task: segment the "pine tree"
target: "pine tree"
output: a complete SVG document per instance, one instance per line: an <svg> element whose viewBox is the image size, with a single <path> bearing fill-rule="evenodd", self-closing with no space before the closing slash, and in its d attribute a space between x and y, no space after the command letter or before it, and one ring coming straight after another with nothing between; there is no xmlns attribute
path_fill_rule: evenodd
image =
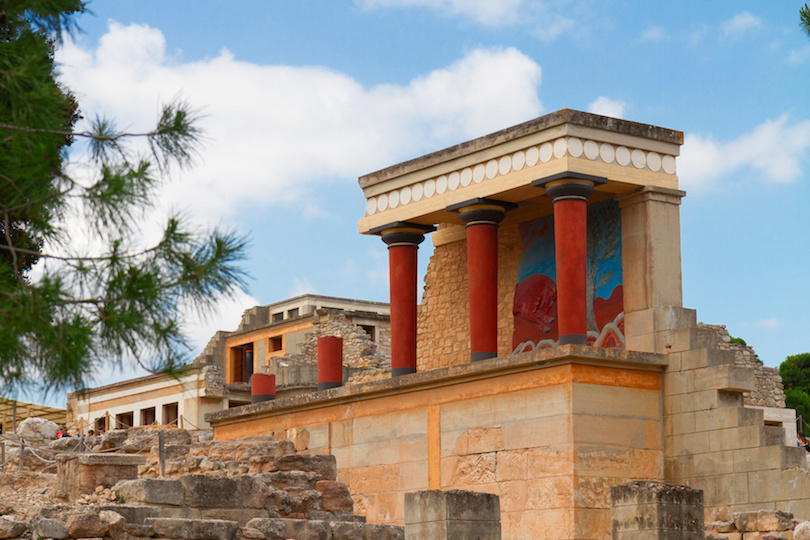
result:
<svg viewBox="0 0 810 540"><path fill-rule="evenodd" d="M189 167L199 150L200 132L194 112L182 102L165 105L153 131L137 134L119 132L112 121L97 117L86 132L73 131L81 116L74 96L55 80L54 48L64 33L75 30L75 17L86 9L82 0L0 0L0 378L3 391L30 384L49 390L83 386L87 378L107 362L120 363L130 359L153 370L171 370L182 364L189 350L179 317L184 309L208 310L219 297L231 294L244 283L238 261L244 257L245 240L232 232L215 230L198 234L178 216L168 218L160 240L152 246L139 246L139 221L152 206L157 190L176 167ZM86 141L90 156L85 163L73 163L67 149L76 141ZM90 237L89 247L79 247L76 237ZM148 140L148 150L137 151L137 140ZM70 172L84 170L81 180Z"/></svg>

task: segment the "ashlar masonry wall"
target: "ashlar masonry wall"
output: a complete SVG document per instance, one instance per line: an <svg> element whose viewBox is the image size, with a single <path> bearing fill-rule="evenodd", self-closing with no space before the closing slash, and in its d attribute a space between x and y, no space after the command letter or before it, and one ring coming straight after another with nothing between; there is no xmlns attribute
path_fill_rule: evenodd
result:
<svg viewBox="0 0 810 540"><path fill-rule="evenodd" d="M420 371L469 363L469 309L467 267L467 246L464 226L443 224L439 226L436 235L441 239L434 249L425 278L425 285L418 314L417 339L417 369ZM512 353L512 336L514 325L512 310L520 255L520 239L516 223L499 226L498 240L498 356L505 356Z"/></svg>
<svg viewBox="0 0 810 540"><path fill-rule="evenodd" d="M629 480L663 480L663 435L661 419L661 356L568 345L455 366L243 407L209 416L218 440L262 433L297 442L300 451L335 455L339 480L348 485L355 503L355 512L364 514L370 523L404 523L404 493L427 489L462 489L499 494L504 539L534 539L541 530L544 538L610 538L610 486Z"/></svg>

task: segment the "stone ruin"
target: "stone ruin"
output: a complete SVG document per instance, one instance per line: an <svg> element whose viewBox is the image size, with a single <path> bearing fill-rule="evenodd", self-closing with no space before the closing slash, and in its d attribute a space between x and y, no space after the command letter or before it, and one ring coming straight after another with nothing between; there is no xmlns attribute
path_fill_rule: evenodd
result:
<svg viewBox="0 0 810 540"><path fill-rule="evenodd" d="M0 520L0 539L15 538L55 539L108 538L114 540L151 538L197 540L280 540L304 538L333 540L370 539L404 539L404 527L365 523L365 517L353 515L354 505L346 485L337 481L337 470L334 456L298 454L292 443L265 437L253 437L231 441L195 440L189 432L182 430L165 431L164 462L165 476L161 477L157 430L115 430L92 441L94 453L64 452L57 456L57 495L66 502L34 509L27 521ZM56 443L67 446L79 439L59 439Z"/></svg>

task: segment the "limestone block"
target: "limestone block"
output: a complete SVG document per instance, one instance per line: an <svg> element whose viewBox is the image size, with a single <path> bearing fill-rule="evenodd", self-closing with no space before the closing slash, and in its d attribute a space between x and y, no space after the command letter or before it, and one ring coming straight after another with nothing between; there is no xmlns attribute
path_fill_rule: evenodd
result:
<svg viewBox="0 0 810 540"><path fill-rule="evenodd" d="M194 510L199 510L199 518L205 520L221 520L237 522L242 527L251 520L255 518L259 518L270 517L270 513L267 509L244 508L203 508ZM275 512L273 515L277 515Z"/></svg>
<svg viewBox="0 0 810 540"><path fill-rule="evenodd" d="M288 454L278 458L276 462L277 470L286 471L297 470L316 473L324 480L337 480L337 468L334 456L328 455L314 455Z"/></svg>
<svg viewBox="0 0 810 540"><path fill-rule="evenodd" d="M322 501L323 501L323 497L322 493L316 490L306 490L304 491L294 491L289 493L291 504L291 513L296 514L301 514L306 515L313 511L323 510Z"/></svg>
<svg viewBox="0 0 810 540"><path fill-rule="evenodd" d="M638 389L619 386L577 383L572 383L571 388L571 405L573 414L587 414L641 417L659 419L661 411L660 395L658 390Z"/></svg>
<svg viewBox="0 0 810 540"><path fill-rule="evenodd" d="M765 447L745 448L739 449L733 452L734 468L734 472L747 472L759 470L766 466L782 469L801 467L805 466L807 452L803 449L799 447L777 446L763 446Z"/></svg>
<svg viewBox="0 0 810 540"><path fill-rule="evenodd" d="M366 536L362 538L369 540L404 540L405 536L404 527L399 526L376 524L365 524L364 529ZM333 540L339 540L338 537L333 536Z"/></svg>
<svg viewBox="0 0 810 540"><path fill-rule="evenodd" d="M756 409L736 406L734 407L724 407L711 410L697 411L695 414L695 427L696 431L712 431L741 426L760 425L764 424L763 414L761 409Z"/></svg>
<svg viewBox="0 0 810 540"><path fill-rule="evenodd" d="M570 415L559 415L510 423L502 427L504 449L510 450L559 445L571 442L570 437Z"/></svg>
<svg viewBox="0 0 810 540"><path fill-rule="evenodd" d="M34 520L30 523L30 527L35 538L37 537L46 538L51 538L55 540L63 540L69 537L69 533L65 522L58 519L39 518Z"/></svg>
<svg viewBox="0 0 810 540"><path fill-rule="evenodd" d="M184 493L182 483L176 479L139 478L135 480L128 480L117 483L113 488L116 495L126 503L180 506L184 504Z"/></svg>
<svg viewBox="0 0 810 540"><path fill-rule="evenodd" d="M142 524L126 523L125 528L127 533L130 537L150 537L154 536L154 531L153 527Z"/></svg>
<svg viewBox="0 0 810 540"><path fill-rule="evenodd" d="M324 480L316 482L316 490L322 494L322 506L323 510L331 512L343 512L352 513L354 504L348 488L344 483L335 481Z"/></svg>
<svg viewBox="0 0 810 540"><path fill-rule="evenodd" d="M691 411L683 413L666 415L664 418L664 435L677 435L696 432L696 413Z"/></svg>
<svg viewBox="0 0 810 540"><path fill-rule="evenodd" d="M694 371L667 371L662 375L663 383L663 394L668 396L672 395L685 394L694 391Z"/></svg>
<svg viewBox="0 0 810 540"><path fill-rule="evenodd" d="M512 480L522 480L527 478L527 468L528 460L526 450L512 450L510 451L504 451L496 452L496 479L500 482Z"/></svg>
<svg viewBox="0 0 810 540"><path fill-rule="evenodd" d="M713 344L705 348L686 350L681 353L681 370L695 370L722 365L733 365L735 362L735 352L724 350L714 348Z"/></svg>
<svg viewBox="0 0 810 540"><path fill-rule="evenodd" d="M732 392L712 390L697 391L687 394L663 396L664 413L668 415L692 411L703 411L726 407L741 407L743 404L743 397L741 393L737 392Z"/></svg>
<svg viewBox="0 0 810 540"><path fill-rule="evenodd" d="M438 539L477 539L484 540L501 538L499 498L494 494L454 490L446 491L430 490L405 494L405 538L415 540L425 538Z"/></svg>
<svg viewBox="0 0 810 540"><path fill-rule="evenodd" d="M572 475L574 472L574 450L572 445L561 445L557 446L534 448L527 449L527 479L540 478L564 475Z"/></svg>
<svg viewBox="0 0 810 540"><path fill-rule="evenodd" d="M738 531L743 532L758 531L758 512L754 511L755 512L738 512L733 515L734 524Z"/></svg>
<svg viewBox="0 0 810 540"><path fill-rule="evenodd" d="M238 537L244 540L265 540L265 536L262 532L257 529L246 527L240 527Z"/></svg>
<svg viewBox="0 0 810 540"><path fill-rule="evenodd" d="M232 540L239 528L237 522L221 520L201 520L158 518L149 518L146 523L152 526L158 537L179 539L200 540Z"/></svg>
<svg viewBox="0 0 810 540"><path fill-rule="evenodd" d="M574 485L573 478L568 476L554 477L535 479L529 483L527 494L526 509L564 508L569 508L574 506Z"/></svg>
<svg viewBox="0 0 810 540"><path fill-rule="evenodd" d="M751 391L757 389L757 384L754 371L749 368L738 366L731 364L725 364L711 366L694 370L695 380L694 378L695 390L699 391L704 390Z"/></svg>
<svg viewBox="0 0 810 540"><path fill-rule="evenodd" d="M0 518L0 538L7 539L20 537L28 528L25 522L15 521L4 518Z"/></svg>
<svg viewBox="0 0 810 540"><path fill-rule="evenodd" d="M741 504L757 499L751 499L750 496L752 492L749 488L749 482L746 473L741 474L735 473L717 476L706 476L705 494L705 500L707 505L736 504Z"/></svg>
<svg viewBox="0 0 810 540"><path fill-rule="evenodd" d="M649 535L653 531L703 532L703 492L683 486L653 482L632 481L611 487L611 516L613 538L622 537L629 532L645 532Z"/></svg>
<svg viewBox="0 0 810 540"><path fill-rule="evenodd" d="M669 330L666 330L659 333L664 344L668 352L673 353L677 353L711 348L715 345L717 337L714 331L711 329L699 326L692 326L692 327ZM687 366L680 369L692 369Z"/></svg>
<svg viewBox="0 0 810 540"><path fill-rule="evenodd" d="M119 513L108 510L103 510L99 512L99 516L101 519L109 524L109 536L114 540L125 539L127 534L125 529L126 525L126 519Z"/></svg>
<svg viewBox="0 0 810 540"><path fill-rule="evenodd" d="M778 510L773 511L763 510L757 511L757 528L756 530L765 532L793 530L794 525L792 521L794 515L789 513Z"/></svg>
<svg viewBox="0 0 810 540"><path fill-rule="evenodd" d="M276 471L268 473L264 473L258 476L268 484L278 489L288 490L289 489L315 489L315 485L319 478L316 473L300 471Z"/></svg>
<svg viewBox="0 0 810 540"><path fill-rule="evenodd" d="M699 454L694 455L694 474L704 476L726 474L730 474L734 472L734 456L735 452L731 451L719 451Z"/></svg>
<svg viewBox="0 0 810 540"><path fill-rule="evenodd" d="M228 508L264 508L266 504L268 491L265 484L256 477L244 476L184 475L180 479L185 495L184 502L185 506L201 508L207 507ZM221 495L228 493L227 498Z"/></svg>
<svg viewBox="0 0 810 540"><path fill-rule="evenodd" d="M161 509L155 506L150 506L127 504L121 504L112 506L101 506L98 510L108 510L113 511L123 516L127 522L127 527L136 524L143 524L146 518L151 517L160 517L161 513ZM149 536L147 535L137 534L134 536Z"/></svg>
<svg viewBox="0 0 810 540"><path fill-rule="evenodd" d="M85 513L83 514L75 514L68 516L66 524L70 537L75 538L82 538L103 537L109 530L109 523L100 518L98 514L92 513Z"/></svg>

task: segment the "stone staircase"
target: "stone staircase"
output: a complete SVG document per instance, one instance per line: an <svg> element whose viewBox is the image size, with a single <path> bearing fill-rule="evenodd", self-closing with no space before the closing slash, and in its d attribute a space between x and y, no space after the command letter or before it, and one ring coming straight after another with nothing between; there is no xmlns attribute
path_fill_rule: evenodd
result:
<svg viewBox="0 0 810 540"><path fill-rule="evenodd" d="M744 395L757 391L757 375L754 367L737 363L737 350L724 346L723 331L716 327L693 324L664 331L658 342L669 356L669 365L665 373L663 389L665 468L665 481L686 485L704 491L707 512L724 516L736 512L755 511L760 509L783 510L800 517L810 516L810 477L806 468L806 452L801 448L785 445L784 428L765 425L763 410L745 407Z"/></svg>

